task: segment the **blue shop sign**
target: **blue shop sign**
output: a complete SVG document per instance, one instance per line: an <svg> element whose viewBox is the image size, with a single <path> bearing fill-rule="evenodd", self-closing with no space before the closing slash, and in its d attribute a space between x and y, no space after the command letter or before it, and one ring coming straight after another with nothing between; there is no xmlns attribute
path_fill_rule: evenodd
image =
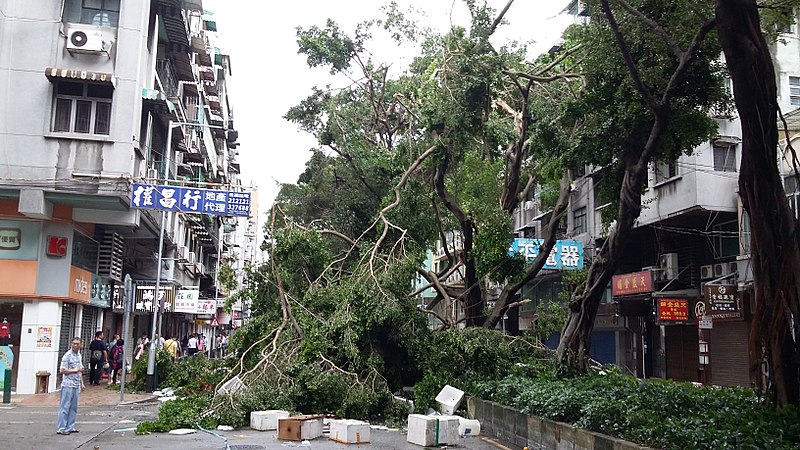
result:
<svg viewBox="0 0 800 450"><path fill-rule="evenodd" d="M230 216L250 216L250 193L233 191L216 190L187 187L140 184L133 185L131 200L131 208L142 209L151 209L173 211L181 211L185 213L199 213Z"/></svg>
<svg viewBox="0 0 800 450"><path fill-rule="evenodd" d="M543 267L544 269L563 270L575 270L583 268L583 243L579 241L563 240L557 240ZM516 238L512 242L508 250L508 255L520 254L524 257L528 263L532 263L539 253L539 249L544 243L544 239L524 238Z"/></svg>

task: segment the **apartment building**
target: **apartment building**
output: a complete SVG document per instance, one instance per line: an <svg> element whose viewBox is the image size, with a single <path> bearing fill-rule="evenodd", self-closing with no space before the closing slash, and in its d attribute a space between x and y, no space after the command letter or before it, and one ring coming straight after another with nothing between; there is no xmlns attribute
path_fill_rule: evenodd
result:
<svg viewBox="0 0 800 450"><path fill-rule="evenodd" d="M122 0L72 0L27 2L0 0L0 299L0 319L10 323L9 351L13 354L12 385L18 394L37 391L36 372L51 372L48 390L58 387L57 363L75 335L88 343L97 331L123 335L123 278L129 274L134 283L132 326L126 341L131 346L137 337L150 331L157 273L166 299L161 333L181 335L197 331L211 335L211 322L219 314L221 292L215 277L219 262L233 256L232 230L251 228L254 219L173 212L162 215L131 207L132 183L174 184L231 191L249 191L239 180L238 143L227 85L232 73L231 58L216 46L216 23L203 9L202 0L157 0L145 2ZM175 296L186 290L197 291L197 301L207 305L203 311L175 312ZM255 239L242 239L239 244L254 254ZM165 230L162 259L157 258L161 227Z"/></svg>

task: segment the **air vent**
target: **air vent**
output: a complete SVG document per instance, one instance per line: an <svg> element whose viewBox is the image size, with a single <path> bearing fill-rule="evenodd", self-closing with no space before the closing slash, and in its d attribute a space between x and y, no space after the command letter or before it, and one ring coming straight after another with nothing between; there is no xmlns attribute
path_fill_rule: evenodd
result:
<svg viewBox="0 0 800 450"><path fill-rule="evenodd" d="M124 248L124 239L121 235L111 232L106 232L100 245L99 250L98 273L100 276L107 277L121 283L122 279L123 260Z"/></svg>

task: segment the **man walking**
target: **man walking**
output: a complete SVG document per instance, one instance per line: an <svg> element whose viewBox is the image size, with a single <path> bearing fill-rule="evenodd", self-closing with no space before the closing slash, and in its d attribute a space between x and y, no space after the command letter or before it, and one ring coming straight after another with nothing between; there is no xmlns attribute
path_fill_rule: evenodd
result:
<svg viewBox="0 0 800 450"><path fill-rule="evenodd" d="M90 384L99 385L100 383L101 373L104 366L108 360L108 348L103 339L103 331L99 331L95 333L95 338L91 343L89 348L90 350Z"/></svg>
<svg viewBox="0 0 800 450"><path fill-rule="evenodd" d="M80 353L81 345L81 340L76 337L71 342L71 348L62 356L59 372L63 377L61 387L60 405L58 415L57 434L62 435L67 435L78 431L75 427L77 412L79 393L85 387L82 376L84 370Z"/></svg>

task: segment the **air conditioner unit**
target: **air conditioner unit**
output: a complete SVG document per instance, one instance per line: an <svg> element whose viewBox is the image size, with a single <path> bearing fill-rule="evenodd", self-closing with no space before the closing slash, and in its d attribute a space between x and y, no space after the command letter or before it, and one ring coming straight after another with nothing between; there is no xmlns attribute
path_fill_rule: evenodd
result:
<svg viewBox="0 0 800 450"><path fill-rule="evenodd" d="M663 270L665 279L673 280L678 277L678 253L666 253L659 256L659 267Z"/></svg>
<svg viewBox="0 0 800 450"><path fill-rule="evenodd" d="M738 274L738 265L736 261L727 263L729 266L728 273L731 274Z"/></svg>
<svg viewBox="0 0 800 450"><path fill-rule="evenodd" d="M728 263L716 263L718 264L714 264L714 277L719 277L724 276L729 274L729 269L730 267Z"/></svg>
<svg viewBox="0 0 800 450"><path fill-rule="evenodd" d="M176 252L176 256L179 262L183 262L187 260L188 249L187 246L181 245L180 244L177 248Z"/></svg>
<svg viewBox="0 0 800 450"><path fill-rule="evenodd" d="M85 53L94 54L104 52L104 45L102 32L98 30L86 29L77 29L73 28L69 30L68 29L66 49L72 53Z"/></svg>
<svg viewBox="0 0 800 450"><path fill-rule="evenodd" d="M535 209L536 205L535 201L531 200L528 200L523 203L523 210L530 210Z"/></svg>
<svg viewBox="0 0 800 450"><path fill-rule="evenodd" d="M704 265L700 267L700 275L701 279L709 279L714 278L714 267L713 263L708 265Z"/></svg>
<svg viewBox="0 0 800 450"><path fill-rule="evenodd" d="M195 252L189 251L186 258L189 264L194 264L196 260Z"/></svg>
<svg viewBox="0 0 800 450"><path fill-rule="evenodd" d="M147 174L146 178L149 180L154 180L158 179L158 174L159 176L157 169L153 168L151 168L147 170Z"/></svg>

